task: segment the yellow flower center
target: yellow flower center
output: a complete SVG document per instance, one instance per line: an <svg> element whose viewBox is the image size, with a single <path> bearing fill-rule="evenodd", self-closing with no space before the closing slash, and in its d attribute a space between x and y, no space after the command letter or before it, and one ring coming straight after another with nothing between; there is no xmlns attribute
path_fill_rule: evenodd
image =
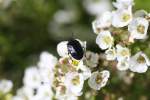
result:
<svg viewBox="0 0 150 100"><path fill-rule="evenodd" d="M137 27L137 31L143 34L144 34L145 26L141 25L138 25Z"/></svg>
<svg viewBox="0 0 150 100"><path fill-rule="evenodd" d="M105 36L103 39L103 40L107 45L111 43L112 41L111 42L111 37L109 36Z"/></svg>
<svg viewBox="0 0 150 100"><path fill-rule="evenodd" d="M103 81L102 80L101 74L98 74L95 80L97 84L99 84Z"/></svg>
<svg viewBox="0 0 150 100"><path fill-rule="evenodd" d="M145 63L145 58L141 55L137 58L137 62L140 63Z"/></svg>
<svg viewBox="0 0 150 100"><path fill-rule="evenodd" d="M123 14L122 19L125 23L126 22L132 17L130 15L126 13L127 14Z"/></svg>
<svg viewBox="0 0 150 100"><path fill-rule="evenodd" d="M129 55L129 51L127 50L122 50L121 53L122 56L128 56Z"/></svg>
<svg viewBox="0 0 150 100"><path fill-rule="evenodd" d="M79 76L80 75L76 76L72 79L72 84L75 85L79 85L80 84L80 80Z"/></svg>

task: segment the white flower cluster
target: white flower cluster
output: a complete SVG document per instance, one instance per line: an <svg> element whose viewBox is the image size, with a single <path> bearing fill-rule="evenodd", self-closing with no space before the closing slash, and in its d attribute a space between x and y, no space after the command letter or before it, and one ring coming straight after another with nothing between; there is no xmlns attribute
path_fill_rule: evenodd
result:
<svg viewBox="0 0 150 100"><path fill-rule="evenodd" d="M98 64L99 55L91 52L87 52L88 59L88 65L94 67L88 67L84 64L84 60L83 59L79 61L70 58L70 55L68 55L67 46L68 41L62 41L64 42L60 42L57 46L57 49L58 53L61 57L59 60L51 54L47 52L45 52L41 53L40 57L40 61L38 62L36 66L32 66L28 68L25 70L25 74L23 80L23 86L19 89L17 91L16 95L12 97L12 100L50 100L54 99L61 100L77 100L79 95L80 97L83 93L83 89L85 80L89 79L88 83L91 88L95 90L99 90L106 85L107 82L110 75L109 71L105 70L100 72L98 71L93 71L89 68L95 68ZM83 42L79 40L82 46L86 47L86 42Z"/></svg>
<svg viewBox="0 0 150 100"><path fill-rule="evenodd" d="M12 97L12 100L54 100L52 99L61 100L78 100L78 97L82 95L85 82L88 82L89 87L94 90L99 90L104 87L107 83L110 76L110 72L101 67L105 66L106 64L101 63L101 60L114 62L117 69L124 72L119 73L121 78L127 74L125 71L129 69L132 73L129 76L131 77L123 77L128 79L127 84L130 84L132 79L134 75L133 72L141 73L145 73L150 65L150 61L146 54L141 51L137 52L133 56L130 51L133 50L128 47L133 44L135 39L146 39L147 35L148 25L149 27L150 14L142 10L140 10L133 14L132 11L132 7L134 4L133 0L118 0L112 4L117 9L111 12L107 11L103 12L102 14L98 14L98 10L92 13L97 15L97 19L92 22L93 31L97 34L96 43L104 52L105 58L104 60L103 54L99 54L88 51L86 53L86 42L81 41L78 39L74 40L79 43L84 53L82 59L78 60L74 58L71 54L71 49L75 55L76 52L73 46L68 47L69 41L64 41L60 42L57 46L57 52L61 58L59 60L51 54L47 52L41 53L39 61L36 66L31 66L25 70L25 74L23 78L23 86L19 89L17 91L16 95ZM0 80L0 96L7 93L11 91L12 86L12 82L7 80ZM74 46L78 49L77 45ZM92 5L88 6L92 8ZM96 9L96 10L98 6L97 4ZM93 4L96 5L96 3Z"/></svg>
<svg viewBox="0 0 150 100"><path fill-rule="evenodd" d="M148 67L149 65L150 67L150 62L148 58L142 51L138 52L134 55L132 57L131 52L131 50L127 47L132 44L133 44L135 39L145 39L147 36L147 32L149 24L149 19L150 17L148 13L142 10L137 11L134 15L132 12L132 7L134 4L133 0L117 0L117 1L113 3L113 4L116 9L116 10L109 12L111 11L107 11L100 15L97 19L92 22L92 26L94 33L96 33L98 35L96 39L96 44L103 50L105 50L106 59L108 60L112 60L117 61L117 66L116 64L117 69L122 71L125 70L129 69L134 72L143 73L147 71ZM121 37L120 41L118 41L117 42L116 37ZM127 40L126 38L127 36Z"/></svg>
<svg viewBox="0 0 150 100"><path fill-rule="evenodd" d="M58 54L63 58L60 58L58 66L60 67L56 67L58 71L56 74L58 78L56 81L57 81L57 85L56 87L57 89L56 94L57 94L56 98L59 100L77 100L77 96L81 96L82 95L82 91L83 85L85 80L91 76L91 72L90 69L83 64L83 61L80 61L80 62L72 58L74 60L72 61L71 62L70 56L68 54L67 45L68 41L64 41L60 42L57 46L57 50ZM82 45L82 46L86 47L86 43L79 40ZM80 69L80 73L79 71Z"/></svg>
<svg viewBox="0 0 150 100"><path fill-rule="evenodd" d="M55 66L57 62L57 58L47 52L43 52L40 56L40 60L37 65L38 66L33 66L28 68L25 70L25 74L23 80L23 84L24 84L21 88L17 90L17 92L16 96L14 96L12 100L51 100L53 97L52 85L54 76L54 72L53 71Z"/></svg>
<svg viewBox="0 0 150 100"><path fill-rule="evenodd" d="M59 61L58 62L57 58L47 52L43 52L40 56L40 60L37 64L36 66L32 66L28 68L25 70L25 74L23 80L23 86L19 89L17 91L16 95L12 97L12 100L50 100L54 99L61 100L77 100L79 95L80 97L82 94L82 90L84 85L85 79L86 81L89 77L89 81L88 83L91 88L98 90L106 85L107 81L109 77L109 71L104 70L106 71L98 72L98 71L91 73L91 72L90 68L89 68L84 65L82 59L80 62L74 61L75 62L70 62L70 60L69 56L66 55L59 59ZM6 84L6 86L0 84L0 89L6 92L7 92L9 88L10 91L10 86L8 87L9 84ZM58 43L58 50L59 46L63 48L61 49L65 49L66 48L62 47L62 41L59 45ZM93 59L95 55L97 58L98 56L98 54L94 54L93 52ZM98 63L93 63L94 66L98 65L96 64ZM5 82L0 82L3 83ZM7 90L6 88L7 85ZM99 88L94 88L97 87ZM5 86L5 90L4 88Z"/></svg>
<svg viewBox="0 0 150 100"><path fill-rule="evenodd" d="M59 62L61 67L60 67L56 69L60 71L59 74L57 73L58 76L61 72L61 76L58 78L61 78L59 82L60 84L61 82L61 86L65 87L66 91L65 92L65 98L66 96L65 100L69 98L66 95L68 92L70 96L81 96L82 94L82 90L84 82L89 78L88 83L91 88L95 90L99 90L106 85L107 82L109 77L110 72L106 70L99 72L100 71L96 71L92 72L91 68L93 68L97 66L98 64L99 55L91 52L87 52L86 57L85 59L87 60L86 63L88 65L87 67L84 63L84 58L79 61L76 60L72 58L69 58L72 56L68 55L67 45L68 41L61 41L57 46L57 50L59 55L62 57ZM83 42L79 40L82 46L86 48L86 42ZM62 69L65 68L65 71ZM61 95L61 100L62 100L62 96ZM67 66L62 66L65 65ZM58 92L57 90L56 92ZM71 93L73 94L70 94Z"/></svg>

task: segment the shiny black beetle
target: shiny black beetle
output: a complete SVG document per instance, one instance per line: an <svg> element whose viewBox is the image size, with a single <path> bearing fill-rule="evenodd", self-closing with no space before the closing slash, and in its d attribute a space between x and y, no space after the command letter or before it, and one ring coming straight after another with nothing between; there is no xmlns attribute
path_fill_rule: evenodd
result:
<svg viewBox="0 0 150 100"><path fill-rule="evenodd" d="M67 46L68 52L71 56L73 58L77 60L81 60L83 58L85 50L84 46L83 48L79 41L75 39L70 39L72 40L68 41Z"/></svg>

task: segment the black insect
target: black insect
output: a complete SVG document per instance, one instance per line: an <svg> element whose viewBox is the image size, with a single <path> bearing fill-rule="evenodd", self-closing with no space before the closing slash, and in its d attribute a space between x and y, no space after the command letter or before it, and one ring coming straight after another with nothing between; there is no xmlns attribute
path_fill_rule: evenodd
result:
<svg viewBox="0 0 150 100"><path fill-rule="evenodd" d="M81 60L83 58L85 50L84 46L83 48L79 41L75 39L70 39L72 40L68 41L67 46L68 52L71 56L73 58L77 60Z"/></svg>

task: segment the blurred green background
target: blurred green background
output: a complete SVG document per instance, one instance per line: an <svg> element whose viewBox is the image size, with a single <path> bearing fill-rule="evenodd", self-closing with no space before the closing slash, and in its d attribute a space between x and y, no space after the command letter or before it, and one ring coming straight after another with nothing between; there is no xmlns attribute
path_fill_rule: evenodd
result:
<svg viewBox="0 0 150 100"><path fill-rule="evenodd" d="M24 72L25 68L36 64L39 58L40 53L43 51L48 51L58 57L56 50L57 43L61 41L70 39L72 35L70 34L75 33L75 38L80 38L78 39L87 41L87 49L96 52L101 52L95 42L96 35L92 33L91 23L95 18L95 16L90 15L83 6L83 0L10 0L0 0L0 79L6 78L12 80L14 83L14 91L22 85L22 79ZM106 89L109 93L113 93L118 96L123 96L128 100L132 99L139 100L150 100L150 70L146 73L142 74L135 74L132 85L127 85L122 82L122 80L118 80L116 73L112 74L111 79L109 83L106 87ZM139 9L143 9L150 12L150 0L135 0L134 11ZM61 10L65 10L70 11L71 15L70 21L66 22L59 22L58 17L56 13ZM148 54L150 59L150 49L149 38L146 42L140 41L135 44L135 49L139 48ZM105 92L99 91L97 98L104 98ZM5 1L11 1L9 3ZM4 6L4 2L6 3ZM150 36L149 32L148 33Z"/></svg>

